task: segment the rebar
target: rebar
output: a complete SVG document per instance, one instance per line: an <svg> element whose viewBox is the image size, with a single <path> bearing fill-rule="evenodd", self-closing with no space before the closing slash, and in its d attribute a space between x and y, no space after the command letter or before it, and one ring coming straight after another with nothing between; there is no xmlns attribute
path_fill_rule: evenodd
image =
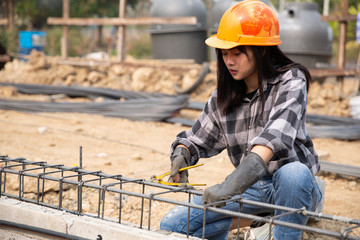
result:
<svg viewBox="0 0 360 240"><path fill-rule="evenodd" d="M184 94L178 95L173 95L158 93L152 93L127 91L103 88L96 88L76 86L71 86L67 87L63 86L39 85L35 84L22 84L0 83L1 86L10 86L16 88L20 93L29 94L44 94L51 95L58 94L71 97L85 97L91 99L101 97L105 98L103 102L74 102L70 101L58 102L46 102L19 100L0 99L0 109L30 112L73 112L93 114L97 114L109 117L117 117L141 121L162 121L173 116L179 111L187 106L189 95Z"/></svg>
<svg viewBox="0 0 360 240"><path fill-rule="evenodd" d="M239 211L231 211L213 207L209 205L204 206L195 204L190 201L192 195L202 195L203 192L189 187L183 188L165 185L141 179L136 179L128 178L118 174L114 175L107 174L100 171L90 171L75 167L70 168L63 165L55 165L44 162L37 162L29 161L23 158L18 158L12 159L7 156L0 156L0 198L4 196L39 205L68 212L73 214L92 217L114 222L121 223L125 215L122 208L127 204L125 196L129 198L133 197L140 200L140 213L139 228L144 228L144 223L145 211L148 211L147 218L147 229L151 230L152 208L153 203L156 202L173 205L180 205L189 208L188 220L191 208L204 210L204 218L207 211L211 211L231 217L243 218L265 223L298 229L303 231L316 233L322 235L331 236L340 239L360 239L359 237L349 235L353 229L360 227L360 220L357 219L308 211L304 209L296 209L238 198L234 198L226 201L234 201L238 203L241 210L242 204L246 204L268 208L270 211L279 210L287 214L300 214L304 216L341 222L350 226L342 232L340 232L277 220L278 216L260 216L242 213ZM87 189L98 194L98 200L97 211L93 212L84 210L83 206ZM46 192L45 188L40 189L40 180L45 187L45 183L55 183L58 194L58 202L46 202L44 196ZM67 208L63 203L67 199L63 196L66 190L65 185L76 189L76 209ZM116 219L107 215L105 209L105 205L113 195L119 206L119 210ZM17 193L12 190L7 188L8 180L13 177L18 178L18 185L19 189ZM30 182L30 178L36 180L35 188L25 184L25 180ZM35 193L35 199L27 196L26 193L31 192L32 189ZM177 193L177 199L169 197L171 193ZM184 201L177 200L179 196L184 196ZM187 236L189 236L189 223L188 221L187 232ZM147 208L144 200L148 201ZM119 196L120 200L116 200L116 196ZM134 188L140 188L136 192ZM131 215L135 214L131 211ZM238 225L238 233L240 226ZM40 194L42 197L40 201Z"/></svg>
<svg viewBox="0 0 360 240"><path fill-rule="evenodd" d="M88 240L88 239L73 235L65 233L57 232L50 229L45 229L18 223L2 220L0 218L0 225L1 225L13 228L24 230L41 234L47 236L55 237L58 239L77 240ZM10 238L13 239L15 238Z"/></svg>

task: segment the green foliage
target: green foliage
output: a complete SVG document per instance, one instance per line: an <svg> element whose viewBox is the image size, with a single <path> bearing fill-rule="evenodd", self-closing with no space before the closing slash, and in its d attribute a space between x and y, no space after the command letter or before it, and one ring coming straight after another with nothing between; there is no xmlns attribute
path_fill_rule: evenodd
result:
<svg viewBox="0 0 360 240"><path fill-rule="evenodd" d="M140 1L145 1L143 0L129 0L127 1L127 5L128 5L134 9L136 6Z"/></svg>
<svg viewBox="0 0 360 240"><path fill-rule="evenodd" d="M47 17L57 17L61 16L60 10L62 5L62 0L27 0L25 1L16 1L15 8L15 12L22 24L18 27L24 30L40 29L46 25Z"/></svg>
<svg viewBox="0 0 360 240"><path fill-rule="evenodd" d="M47 26L46 23L48 17L62 17L62 0L22 0L20 1L15 1L15 12L20 24L17 30L32 30L36 29L47 32L47 43L46 52L50 55L61 55L61 50L62 26ZM119 14L119 0L70 0L70 16L73 17L84 18L89 17L117 17ZM96 47L95 38L86 39L86 37L81 32L84 27L74 27L70 27L69 36L69 56L78 56L93 51ZM18 39L16 30L16 33L12 35L8 33L0 33L0 41L6 46L10 45L13 52L18 52L18 41L9 41L9 39ZM134 53L134 55L141 56L147 55L149 51L149 45L147 49L142 45L138 47L134 47L135 42L130 45L129 51ZM140 0L127 0L127 6L133 8L137 5ZM137 49L142 48L142 50Z"/></svg>
<svg viewBox="0 0 360 240"><path fill-rule="evenodd" d="M53 56L60 55L61 51L61 45L62 29L61 27L55 26L56 27L52 27L46 30L47 34L47 41L46 52L49 54L47 55Z"/></svg>
<svg viewBox="0 0 360 240"><path fill-rule="evenodd" d="M329 10L329 14L340 15L341 15L341 0L331 0L330 3ZM353 15L357 15L357 14L360 10L360 3L356 0L349 0L348 14ZM355 39L356 25L356 21L350 21L349 23L348 21L347 36L348 40L351 41ZM330 25L332 29L334 34L334 38L337 39L339 36L339 22L335 21L330 21L329 24ZM313 0L313 2L317 2L319 6L319 10L322 15L323 9L323 0Z"/></svg>
<svg viewBox="0 0 360 240"><path fill-rule="evenodd" d="M130 55L137 59L146 59L151 58L152 53L151 52L151 41L150 36L147 31L143 32L139 31L139 27L137 32L136 30L136 34L128 34L127 33L126 50L127 55Z"/></svg>
<svg viewBox="0 0 360 240"><path fill-rule="evenodd" d="M75 57L73 56L79 56L83 55L86 50L90 48L92 44L95 44L95 41L92 39L85 39L84 35L81 32L79 27L71 27L69 33L69 56Z"/></svg>
<svg viewBox="0 0 360 240"><path fill-rule="evenodd" d="M84 35L81 32L79 27L70 27L69 32L68 54L73 57L82 55L88 52L94 48L95 42L93 39L86 39ZM47 44L46 51L48 55L52 56L61 55L61 45L62 31L62 27L55 26L46 30L47 32Z"/></svg>
<svg viewBox="0 0 360 240"><path fill-rule="evenodd" d="M346 60L349 62L356 63L357 61L357 59L360 53L360 48L356 41L348 41L346 45Z"/></svg>
<svg viewBox="0 0 360 240"><path fill-rule="evenodd" d="M348 33L347 38L348 36L349 40L355 40L356 38L356 21L352 22L351 21L348 25ZM349 14L353 15L357 15L360 10L360 3L356 4L358 5L353 5L349 7Z"/></svg>
<svg viewBox="0 0 360 240"><path fill-rule="evenodd" d="M73 17L92 17L96 16L101 17L118 17L119 15L119 0L71 0L70 3L71 8L70 11L70 16ZM140 0L128 0L127 2L127 6L134 8Z"/></svg>
<svg viewBox="0 0 360 240"><path fill-rule="evenodd" d="M18 50L18 32L14 30L15 31L0 31L0 43L7 51L8 52L17 52Z"/></svg>
<svg viewBox="0 0 360 240"><path fill-rule="evenodd" d="M70 3L71 8L70 9L70 16L73 17L92 17L96 16L101 17L114 17L118 16L119 1L117 0L71 0Z"/></svg>
<svg viewBox="0 0 360 240"><path fill-rule="evenodd" d="M49 17L62 17L62 0L23 0L21 1L15 1L15 12L22 24L19 29L33 30L31 28L40 29L46 25L47 19ZM70 16L79 18L84 17L117 17L119 14L119 0L70 0ZM127 6L134 8L140 0L127 0Z"/></svg>

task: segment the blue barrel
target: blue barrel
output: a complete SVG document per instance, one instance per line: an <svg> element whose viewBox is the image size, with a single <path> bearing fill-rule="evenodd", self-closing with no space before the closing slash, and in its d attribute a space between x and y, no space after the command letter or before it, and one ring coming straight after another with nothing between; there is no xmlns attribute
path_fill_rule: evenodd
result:
<svg viewBox="0 0 360 240"><path fill-rule="evenodd" d="M47 35L46 32L36 31L20 31L19 34L19 40L20 54L28 55L34 48L38 51L44 51L45 48L47 43L46 39Z"/></svg>

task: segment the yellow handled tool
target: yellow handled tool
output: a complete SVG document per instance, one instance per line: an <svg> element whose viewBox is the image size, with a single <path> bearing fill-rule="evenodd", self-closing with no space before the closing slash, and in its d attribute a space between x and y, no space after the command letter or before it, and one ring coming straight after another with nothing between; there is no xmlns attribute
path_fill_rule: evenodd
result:
<svg viewBox="0 0 360 240"><path fill-rule="evenodd" d="M164 181L163 178L168 175L170 175L171 172L167 172L159 176L152 176L152 179L156 180L156 182L161 184L175 186L185 185L188 186L188 185L195 186L205 186L206 184L187 183L172 183ZM198 165L194 165L179 169L179 172L193 168L198 167L204 165L202 164L196 164Z"/></svg>

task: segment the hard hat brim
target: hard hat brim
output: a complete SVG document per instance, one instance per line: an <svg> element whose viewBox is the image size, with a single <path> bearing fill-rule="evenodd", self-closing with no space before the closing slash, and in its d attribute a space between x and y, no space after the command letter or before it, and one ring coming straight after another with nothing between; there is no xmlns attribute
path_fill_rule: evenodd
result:
<svg viewBox="0 0 360 240"><path fill-rule="evenodd" d="M243 45L262 46L269 46L280 45L281 43L279 36L269 37L261 37L243 36L239 38L238 42L232 41L223 40L218 38L217 34L215 34L207 39L205 42L208 46L221 49L230 49L239 46Z"/></svg>
<svg viewBox="0 0 360 240"><path fill-rule="evenodd" d="M222 40L217 37L217 34L214 35L208 38L205 42L208 46L221 49L230 49L240 45L239 43L230 41Z"/></svg>

